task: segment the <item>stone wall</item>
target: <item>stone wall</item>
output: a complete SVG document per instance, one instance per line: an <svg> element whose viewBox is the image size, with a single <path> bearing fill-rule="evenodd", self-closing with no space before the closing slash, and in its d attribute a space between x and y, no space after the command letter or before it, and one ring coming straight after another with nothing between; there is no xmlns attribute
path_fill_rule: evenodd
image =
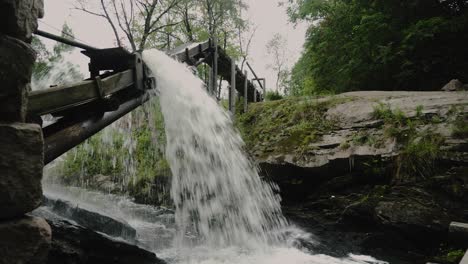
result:
<svg viewBox="0 0 468 264"><path fill-rule="evenodd" d="M27 123L26 115L28 102L27 97L29 91L33 64L36 58L35 52L30 45L33 33L37 27L37 19L44 15L43 0L0 0L0 257L0 264L33 263L46 263L51 237L51 228L44 219L26 215L41 204L42 196L42 190L41 183L43 167L43 139L41 127L37 124Z"/></svg>

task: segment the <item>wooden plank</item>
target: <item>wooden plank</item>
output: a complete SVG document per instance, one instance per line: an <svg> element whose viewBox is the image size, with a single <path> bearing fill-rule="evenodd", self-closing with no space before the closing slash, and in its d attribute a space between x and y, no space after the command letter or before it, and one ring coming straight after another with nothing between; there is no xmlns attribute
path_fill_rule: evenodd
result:
<svg viewBox="0 0 468 264"><path fill-rule="evenodd" d="M72 85L59 86L47 89L31 92L29 95L29 101L28 110L29 114L37 115L41 115L53 113L61 111L91 102L100 98L95 80L88 80ZM102 79L101 81L102 85L103 95L107 96L133 85L133 70L127 70Z"/></svg>

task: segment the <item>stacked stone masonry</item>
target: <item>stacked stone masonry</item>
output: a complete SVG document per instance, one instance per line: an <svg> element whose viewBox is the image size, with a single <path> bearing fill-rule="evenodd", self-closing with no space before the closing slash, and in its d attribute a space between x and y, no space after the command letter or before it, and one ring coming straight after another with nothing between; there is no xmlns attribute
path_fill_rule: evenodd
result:
<svg viewBox="0 0 468 264"><path fill-rule="evenodd" d="M27 101L27 95L30 90L30 85L32 70L36 55L30 44L33 32L37 29L38 19L44 15L44 5L43 0L0 0L0 257L0 264L37 264L46 263L51 239L51 228L43 218L27 216L28 213L36 208L41 204L42 196L41 182L43 166L43 139L41 127L36 124L26 123Z"/></svg>

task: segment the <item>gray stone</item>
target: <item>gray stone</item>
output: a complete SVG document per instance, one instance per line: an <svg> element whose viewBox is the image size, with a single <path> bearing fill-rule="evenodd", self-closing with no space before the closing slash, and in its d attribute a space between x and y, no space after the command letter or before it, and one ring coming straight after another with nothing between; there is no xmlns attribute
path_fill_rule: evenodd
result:
<svg viewBox="0 0 468 264"><path fill-rule="evenodd" d="M55 213L61 216L71 220L87 228L107 234L114 237L121 237L129 241L134 241L136 236L136 230L132 227L123 219L115 219L105 215L78 207L78 205L67 201L44 197L44 204Z"/></svg>
<svg viewBox="0 0 468 264"><path fill-rule="evenodd" d="M460 263L461 264L468 264L468 249L465 254Z"/></svg>
<svg viewBox="0 0 468 264"><path fill-rule="evenodd" d="M454 91L461 90L464 84L457 79L452 79L451 81L444 86L441 90L446 91Z"/></svg>
<svg viewBox="0 0 468 264"><path fill-rule="evenodd" d="M50 225L53 231L52 244L47 264L95 263L104 264L164 264L165 262L159 258L153 253L140 248L138 246L129 244L121 240L116 240L87 228L77 225L66 219L55 214L44 207L40 207L31 213L31 214L45 218Z"/></svg>
<svg viewBox="0 0 468 264"><path fill-rule="evenodd" d="M42 187L41 182L43 166L43 138L41 128L35 124L14 123L12 124L0 124L0 219L5 219L14 217L18 217L40 206L42 199Z"/></svg>
<svg viewBox="0 0 468 264"><path fill-rule="evenodd" d="M34 50L27 44L17 39L9 37L5 35L0 35L0 83L2 84L0 88L0 121L15 122L24 122L27 105L27 93L30 88L29 84L31 79L33 65L36 56Z"/></svg>
<svg viewBox="0 0 468 264"><path fill-rule="evenodd" d="M44 4L43 0L0 0L0 32L26 41L31 41L32 33L37 29L38 25L37 19L44 17Z"/></svg>
<svg viewBox="0 0 468 264"><path fill-rule="evenodd" d="M26 216L19 219L4 221L0 221L0 264L37 264L44 263L47 259L51 241L51 229L47 222L44 219L37 217Z"/></svg>

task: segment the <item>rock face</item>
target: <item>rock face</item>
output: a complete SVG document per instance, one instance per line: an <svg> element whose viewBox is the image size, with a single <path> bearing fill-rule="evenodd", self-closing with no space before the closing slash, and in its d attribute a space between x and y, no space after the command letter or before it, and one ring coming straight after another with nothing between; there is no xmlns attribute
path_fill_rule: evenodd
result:
<svg viewBox="0 0 468 264"><path fill-rule="evenodd" d="M443 157L449 161L466 161L468 156L468 142L465 136L466 132L463 124L468 116L468 92L447 93L441 92L373 92L352 92L330 97L314 99L270 102L252 106L252 116L242 117L240 121L244 134L253 134L252 140L245 136L249 151L268 175L281 177L284 170L311 175L318 180L322 178L328 179L345 174L371 161L384 160L391 161L398 157L407 143L405 138L419 132L422 137L430 134L442 137L440 148L451 152ZM272 123L270 130L266 127L265 122ZM419 140L414 137L411 142Z"/></svg>
<svg viewBox="0 0 468 264"><path fill-rule="evenodd" d="M37 19L44 17L44 5L43 0L0 0L0 32L4 33L23 40L30 40L32 34L37 28Z"/></svg>
<svg viewBox="0 0 468 264"><path fill-rule="evenodd" d="M49 211L42 206L31 214L45 218L50 225L53 233L52 244L48 259L48 264L93 264L97 263L102 264L163 264L164 262L157 258L155 254L144 250L134 245L131 245L124 242L115 240L78 225L73 224Z"/></svg>
<svg viewBox="0 0 468 264"><path fill-rule="evenodd" d="M2 83L2 87L0 90L0 103L0 113L4 121L24 121L26 113L27 99L26 93L30 90L29 85L31 78L33 64L35 60L35 53L31 47L20 40L4 35L0 35L0 69L2 69L0 76L0 82Z"/></svg>
<svg viewBox="0 0 468 264"><path fill-rule="evenodd" d="M353 252L372 255L392 263L414 263L437 262L436 255L447 255L443 248L453 242L448 239L448 226L451 221L468 222L468 137L468 92L354 92L321 98L294 98L249 105L249 111L238 118L238 123L249 151L258 163L265 179L279 185L285 211L289 217L318 236L328 240L325 244L332 247L336 244L347 245L350 238L353 242L342 252Z"/></svg>
<svg viewBox="0 0 468 264"><path fill-rule="evenodd" d="M463 83L457 79L454 79L452 80L444 86L441 90L446 91L457 91L462 89L463 87Z"/></svg>
<svg viewBox="0 0 468 264"><path fill-rule="evenodd" d="M70 202L44 197L44 205L48 206L53 212L65 218L72 220L78 224L90 229L107 234L114 237L122 237L129 241L135 240L136 230L129 225L125 220L117 220L110 217L83 209L70 203Z"/></svg>
<svg viewBox="0 0 468 264"><path fill-rule="evenodd" d="M35 209L41 204L42 198L42 188L41 183L43 163L42 135L42 131L38 125L34 124L12 123L14 124L0 124L0 188L2 191L0 193L0 219L6 219L20 216Z"/></svg>
<svg viewBox="0 0 468 264"><path fill-rule="evenodd" d="M51 239L51 229L45 220L35 217L26 216L18 219L7 221L0 221L0 264L40 263L44 263L46 262Z"/></svg>

